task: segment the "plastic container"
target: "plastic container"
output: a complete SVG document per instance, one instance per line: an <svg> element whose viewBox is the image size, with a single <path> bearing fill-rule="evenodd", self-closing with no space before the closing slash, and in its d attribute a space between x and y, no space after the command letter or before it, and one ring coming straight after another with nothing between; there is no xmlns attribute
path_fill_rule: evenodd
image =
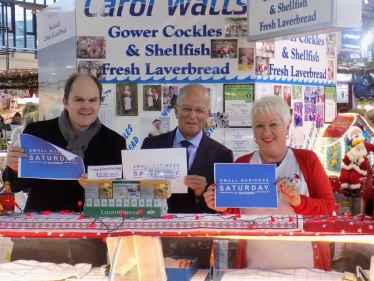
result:
<svg viewBox="0 0 374 281"><path fill-rule="evenodd" d="M164 268L166 269L167 279L169 281L190 281L198 269L198 259L195 257L172 256L171 256L170 258L177 259L183 259L192 261L190 267L188 268Z"/></svg>

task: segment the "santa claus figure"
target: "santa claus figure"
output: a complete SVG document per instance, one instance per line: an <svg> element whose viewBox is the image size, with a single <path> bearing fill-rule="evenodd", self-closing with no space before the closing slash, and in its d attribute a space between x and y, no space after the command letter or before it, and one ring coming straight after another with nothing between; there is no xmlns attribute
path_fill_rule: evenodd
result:
<svg viewBox="0 0 374 281"><path fill-rule="evenodd" d="M294 174L294 180L293 178L292 182L296 187L300 188L301 186L301 180L299 175L298 174Z"/></svg>
<svg viewBox="0 0 374 281"><path fill-rule="evenodd" d="M365 139L363 136L363 132L362 131L363 127L361 125L357 124L356 124L349 128L347 132L348 141L348 145L353 146L354 146L360 143L364 143Z"/></svg>
<svg viewBox="0 0 374 281"><path fill-rule="evenodd" d="M349 143L353 146L345 156L342 162L342 166L341 173L339 179L341 184L341 188L344 189L344 196L349 197L355 198L359 195L358 191L360 187L360 179L367 176L367 170L370 166L367 156L369 152L374 152L374 144L364 143L364 138L362 134L362 127L359 125L354 125L349 129L348 134Z"/></svg>

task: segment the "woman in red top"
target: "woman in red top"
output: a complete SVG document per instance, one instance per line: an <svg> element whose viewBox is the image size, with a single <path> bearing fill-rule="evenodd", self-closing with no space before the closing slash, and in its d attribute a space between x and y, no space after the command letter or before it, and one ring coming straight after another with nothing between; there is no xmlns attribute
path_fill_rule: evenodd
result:
<svg viewBox="0 0 374 281"><path fill-rule="evenodd" d="M276 164L276 187L279 193L278 209L228 209L215 207L215 184L211 185L204 194L207 206L219 212L237 213L253 215L333 215L334 199L328 176L314 151L290 148L286 144L291 123L291 117L288 105L281 96L266 96L254 102L251 113L254 136L259 149L251 154L245 155L237 159L235 163L268 164ZM322 243L290 241L248 241L242 240L238 252L243 254L238 259L238 267L261 268L318 268L326 270L331 270L330 250L327 243Z"/></svg>

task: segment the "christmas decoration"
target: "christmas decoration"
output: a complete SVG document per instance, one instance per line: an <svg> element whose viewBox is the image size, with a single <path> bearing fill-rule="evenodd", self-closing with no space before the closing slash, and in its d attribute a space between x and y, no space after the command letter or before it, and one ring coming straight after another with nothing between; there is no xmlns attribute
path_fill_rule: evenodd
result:
<svg viewBox="0 0 374 281"><path fill-rule="evenodd" d="M2 205L2 209L0 213L0 216L5 215L13 214L15 205L14 193L12 192L2 192L4 193L0 193L0 204Z"/></svg>
<svg viewBox="0 0 374 281"><path fill-rule="evenodd" d="M26 89L36 91L38 90L38 75L37 71L31 70L13 70L11 71L4 71L0 72L0 90L7 89L19 90L20 89Z"/></svg>
<svg viewBox="0 0 374 281"><path fill-rule="evenodd" d="M356 123L348 129L347 134L349 144L352 148L347 152L342 161L342 167L339 179L341 183L341 188L344 189L344 195L347 197L351 197L355 198L359 196L358 191L361 186L360 179L367 175L367 171L370 166L367 156L369 152L374 152L374 145L369 143L365 143L365 139L363 135L363 128L360 124Z"/></svg>
<svg viewBox="0 0 374 281"><path fill-rule="evenodd" d="M365 74L374 73L374 67L372 66L366 66L368 67L363 66L351 65L353 66L345 65L338 65L337 69L337 73L346 74Z"/></svg>

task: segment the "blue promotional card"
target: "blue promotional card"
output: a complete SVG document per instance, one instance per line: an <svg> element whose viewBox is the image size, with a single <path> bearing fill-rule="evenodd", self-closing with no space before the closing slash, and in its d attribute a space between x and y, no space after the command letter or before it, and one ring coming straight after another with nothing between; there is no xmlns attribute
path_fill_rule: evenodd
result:
<svg viewBox="0 0 374 281"><path fill-rule="evenodd" d="M215 181L216 185L215 197L216 207L250 208L278 208L278 194L277 189L274 183L276 182L276 166L272 164L242 164L238 163L226 164L221 164L217 163L215 166Z"/></svg>
<svg viewBox="0 0 374 281"><path fill-rule="evenodd" d="M19 137L19 142L20 146L28 156L25 158L19 158L18 169L18 176L21 178L36 178L45 179L68 180L77 180L85 171L84 163L82 158L61 148L34 136L26 134L21 134Z"/></svg>

